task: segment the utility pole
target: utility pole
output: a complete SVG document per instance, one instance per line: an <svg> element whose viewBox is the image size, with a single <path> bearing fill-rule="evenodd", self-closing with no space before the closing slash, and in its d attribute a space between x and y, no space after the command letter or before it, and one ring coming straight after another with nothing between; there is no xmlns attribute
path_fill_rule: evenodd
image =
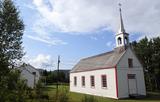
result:
<svg viewBox="0 0 160 102"><path fill-rule="evenodd" d="M57 69L57 80L56 89L56 93L57 97L56 98L58 97L58 90L59 78L59 68L60 60L60 56L58 56Z"/></svg>

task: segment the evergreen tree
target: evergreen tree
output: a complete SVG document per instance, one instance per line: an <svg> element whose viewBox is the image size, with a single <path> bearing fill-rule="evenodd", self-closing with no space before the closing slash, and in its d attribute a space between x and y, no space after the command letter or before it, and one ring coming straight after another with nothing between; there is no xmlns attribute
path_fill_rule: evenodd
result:
<svg viewBox="0 0 160 102"><path fill-rule="evenodd" d="M138 42L134 41L132 44L132 45L134 49L136 54L140 60L143 66L145 74L145 78L147 89L152 91L158 89L160 89L160 61L159 63L160 57L160 39L159 37L151 39L149 39L146 37L142 39Z"/></svg>
<svg viewBox="0 0 160 102"><path fill-rule="evenodd" d="M22 38L24 29L24 25L22 20L20 19L19 12L16 8L12 1L10 0L1 0L0 5L0 38L0 71L1 72L9 67L13 66L17 60L21 59L24 54L23 52L22 43Z"/></svg>
<svg viewBox="0 0 160 102"><path fill-rule="evenodd" d="M22 42L22 38L24 29L24 25L22 20L20 19L19 12L16 8L12 0L0 0L0 101L3 102L25 102L25 100L23 100L25 96L26 85L24 81L22 80L20 80L20 74L16 71L11 69L11 67L14 67L16 61L21 59L24 54L23 51Z"/></svg>
<svg viewBox="0 0 160 102"><path fill-rule="evenodd" d="M160 90L160 61L159 63L160 59L160 37L156 37L158 38L153 38L153 50L154 54L152 56L152 66L154 70L155 84L156 86L154 87Z"/></svg>

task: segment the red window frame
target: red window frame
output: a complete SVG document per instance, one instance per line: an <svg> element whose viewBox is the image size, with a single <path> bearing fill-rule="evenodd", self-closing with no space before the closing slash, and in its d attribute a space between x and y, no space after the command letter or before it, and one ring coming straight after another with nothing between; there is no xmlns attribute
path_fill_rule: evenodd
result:
<svg viewBox="0 0 160 102"><path fill-rule="evenodd" d="M91 87L95 87L95 78L92 74L92 76L90 76L90 81Z"/></svg>
<svg viewBox="0 0 160 102"><path fill-rule="evenodd" d="M132 58L128 58L128 66L129 68L133 68L133 59Z"/></svg>
<svg viewBox="0 0 160 102"><path fill-rule="evenodd" d="M85 76L82 76L81 78L82 86L85 86Z"/></svg>
<svg viewBox="0 0 160 102"><path fill-rule="evenodd" d="M75 75L74 80L74 86L77 86L77 77Z"/></svg>
<svg viewBox="0 0 160 102"><path fill-rule="evenodd" d="M107 88L107 75L101 75L101 82L102 88Z"/></svg>

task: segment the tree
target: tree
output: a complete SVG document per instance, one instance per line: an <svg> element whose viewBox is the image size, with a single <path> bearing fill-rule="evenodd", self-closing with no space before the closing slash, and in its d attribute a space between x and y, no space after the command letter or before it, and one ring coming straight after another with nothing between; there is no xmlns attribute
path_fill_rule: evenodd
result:
<svg viewBox="0 0 160 102"><path fill-rule="evenodd" d="M13 66L17 60L20 60L24 54L22 44L22 38L24 29L24 25L22 20L20 19L19 12L16 8L11 0L1 0L0 5L1 5L0 8L0 61L2 64L0 66L1 70L0 71L3 72L4 68L7 68Z"/></svg>
<svg viewBox="0 0 160 102"><path fill-rule="evenodd" d="M146 68L143 70L150 70L151 60L152 51L151 46L151 42L147 40L149 39L146 37L143 39L142 39L137 43L138 42L133 42L132 44L137 55L142 63L144 68Z"/></svg>
<svg viewBox="0 0 160 102"><path fill-rule="evenodd" d="M160 90L160 61L159 63L160 59L160 37L155 38L151 39L153 40L153 52L154 52L152 56L152 62L153 64L152 65L154 69L155 80L156 86L155 87Z"/></svg>
<svg viewBox="0 0 160 102"><path fill-rule="evenodd" d="M65 82L66 80L65 73L60 71L59 74L59 81L61 82Z"/></svg>
<svg viewBox="0 0 160 102"><path fill-rule="evenodd" d="M152 63L151 58L153 52L152 51L151 47L151 43L148 39L147 37L146 37L142 39L137 43L133 42L135 43L132 43L134 49L136 53L136 54L141 62L143 66L144 70L145 74L144 72L145 76L145 80L147 83L146 82L147 89L151 88L153 87L151 83L150 85L151 81L151 73L153 73L152 66L151 67Z"/></svg>
<svg viewBox="0 0 160 102"><path fill-rule="evenodd" d="M24 25L22 20L20 19L19 12L12 1L13 0L0 0L0 100L3 102L25 102L24 97L23 98L25 92L26 86L25 82L22 80L20 80L20 74L15 71L10 68L13 68L14 66L16 61L21 59L24 54L22 44L22 38L24 29Z"/></svg>
<svg viewBox="0 0 160 102"><path fill-rule="evenodd" d="M135 50L136 54L140 60L143 66L145 74L145 78L147 89L152 91L158 89L160 89L160 61L159 63L160 57L160 39L159 37L151 39L149 39L146 37L142 39L138 42L135 42L137 41L132 42L133 49Z"/></svg>

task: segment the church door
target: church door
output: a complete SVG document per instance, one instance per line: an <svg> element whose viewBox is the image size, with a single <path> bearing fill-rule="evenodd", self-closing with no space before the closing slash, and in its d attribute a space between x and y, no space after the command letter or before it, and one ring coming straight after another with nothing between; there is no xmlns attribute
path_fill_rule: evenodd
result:
<svg viewBox="0 0 160 102"><path fill-rule="evenodd" d="M137 94L137 86L136 75L134 74L128 74L128 85L129 91L129 95L136 94Z"/></svg>

